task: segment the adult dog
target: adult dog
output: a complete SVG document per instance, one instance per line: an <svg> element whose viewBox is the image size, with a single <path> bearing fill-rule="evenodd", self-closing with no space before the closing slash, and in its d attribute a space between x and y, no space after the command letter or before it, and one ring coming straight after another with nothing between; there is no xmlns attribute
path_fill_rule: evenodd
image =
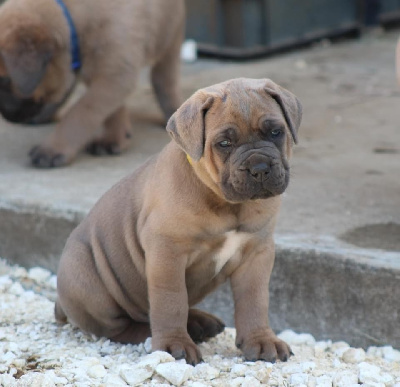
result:
<svg viewBox="0 0 400 387"><path fill-rule="evenodd" d="M167 120L181 103L178 81L181 43L183 38L185 21L184 0L87 0L83 1L65 0L8 0L0 8L0 113L9 121L23 123L48 121L70 93L78 76L87 86L87 91L59 122L54 130L42 144L33 148L30 154L32 164L38 167L58 167L71 163L79 151L86 147L91 152L96 154L121 152L128 146L131 127L128 111L124 105L125 99L133 90L137 82L139 71L145 65L151 65L151 78L158 100ZM104 133L97 138L98 131L104 125Z"/></svg>
<svg viewBox="0 0 400 387"><path fill-rule="evenodd" d="M301 107L296 97L270 80L257 80L240 78L199 90L181 106L168 122L167 129L174 139L157 155L108 191L70 236L62 255L58 272L58 298L55 311L58 322L69 321L86 331L124 343L138 343L151 335L153 349L169 351L176 358L185 358L191 365L201 361L201 355L195 343L216 335L224 329L223 323L215 317L191 307L226 280L230 278L235 306L236 342L248 360L287 360L291 353L287 344L277 338L268 325L269 280L274 261L274 246L273 233L282 195L289 183L289 158L301 119Z"/></svg>

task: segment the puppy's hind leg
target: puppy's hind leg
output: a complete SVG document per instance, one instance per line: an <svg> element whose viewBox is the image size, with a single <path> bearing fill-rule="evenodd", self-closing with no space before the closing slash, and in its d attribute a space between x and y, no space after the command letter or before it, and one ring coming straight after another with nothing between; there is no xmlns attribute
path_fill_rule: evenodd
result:
<svg viewBox="0 0 400 387"><path fill-rule="evenodd" d="M136 322L132 320L125 330L118 334L109 338L113 341L118 342L125 344L138 344L144 342L147 338L151 336L150 324L146 323Z"/></svg>
<svg viewBox="0 0 400 387"><path fill-rule="evenodd" d="M213 315L203 311L196 309L189 309L187 329L190 336L195 343L199 343L204 341L215 336L220 333L225 329L225 324L219 319Z"/></svg>
<svg viewBox="0 0 400 387"><path fill-rule="evenodd" d="M158 101L166 120L178 109L182 102L179 78L180 80L180 51L182 42L181 33L179 31L179 36L174 40L172 45L167 49L163 56L160 57L158 61L153 67L151 71L151 80Z"/></svg>
<svg viewBox="0 0 400 387"><path fill-rule="evenodd" d="M55 306L54 313L55 311L55 318L58 324L63 324L67 323L67 317L65 313L60 305L58 301L56 301Z"/></svg>
<svg viewBox="0 0 400 387"><path fill-rule="evenodd" d="M86 147L87 152L94 155L116 155L121 153L129 147L131 140L131 132L132 126L129 111L125 106L122 106L108 117L105 122L103 135L97 138Z"/></svg>

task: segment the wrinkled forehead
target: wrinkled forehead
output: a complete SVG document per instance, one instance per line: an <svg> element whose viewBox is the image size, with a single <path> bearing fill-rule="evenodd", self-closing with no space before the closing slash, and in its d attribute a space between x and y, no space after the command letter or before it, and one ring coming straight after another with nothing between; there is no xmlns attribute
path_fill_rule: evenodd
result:
<svg viewBox="0 0 400 387"><path fill-rule="evenodd" d="M208 90L215 96L214 101L206 117L206 122L212 119L212 126L220 126L229 123L233 123L239 126L256 127L261 117L284 121L284 117L278 104L264 89L259 83L251 84L239 82L217 85L218 87Z"/></svg>

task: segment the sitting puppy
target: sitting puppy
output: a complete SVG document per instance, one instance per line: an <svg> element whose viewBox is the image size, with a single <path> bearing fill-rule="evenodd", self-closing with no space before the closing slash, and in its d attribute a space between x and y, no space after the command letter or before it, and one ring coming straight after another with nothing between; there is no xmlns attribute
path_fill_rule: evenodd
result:
<svg viewBox="0 0 400 387"><path fill-rule="evenodd" d="M145 65L151 65L151 78L158 100L167 119L174 113L181 103L178 81L181 43L183 38L185 18L184 0L87 0L83 1L61 0L7 0L0 8L0 113L9 121L23 123L39 123L51 120L55 112L68 96L78 76L87 84L87 91L57 125L54 132L40 145L33 148L30 154L32 164L38 167L58 167L71 163L79 151L86 147L94 154L119 153L128 146L131 127L128 111L124 106L124 100L133 91L138 79L139 70ZM101 137L96 138L97 131L104 125L104 132Z"/></svg>
<svg viewBox="0 0 400 387"><path fill-rule="evenodd" d="M195 364L201 361L201 355L195 343L214 336L223 330L224 324L216 317L191 307L224 282L230 278L235 306L236 343L248 360L286 361L292 352L287 344L277 338L268 325L269 280L274 262L274 247L273 234L282 195L289 183L289 158L301 119L301 107L296 97L270 80L241 79L232 80L199 90L182 105L167 123L167 130L174 139L162 151L108 191L69 237L61 258L58 273L58 298L55 309L56 319L61 322L69 321L84 330L122 343L139 343L151 334L153 350L169 351L176 359L185 358L188 363Z"/></svg>

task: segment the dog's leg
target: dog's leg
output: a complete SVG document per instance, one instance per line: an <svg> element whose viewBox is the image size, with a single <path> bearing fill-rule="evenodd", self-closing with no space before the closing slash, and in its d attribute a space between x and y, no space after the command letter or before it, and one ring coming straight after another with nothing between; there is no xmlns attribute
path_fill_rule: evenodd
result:
<svg viewBox="0 0 400 387"><path fill-rule="evenodd" d="M111 340L125 344L138 344L144 342L147 338L151 336L150 324L144 323L136 322L132 320L125 330L118 334L110 338Z"/></svg>
<svg viewBox="0 0 400 387"><path fill-rule="evenodd" d="M151 78L153 87L158 101L167 121L173 113L178 109L182 102L180 87L180 52L182 41L181 36L176 39L175 38L172 46L167 49L165 53L152 68L151 73Z"/></svg>
<svg viewBox="0 0 400 387"><path fill-rule="evenodd" d="M188 296L185 281L185 271L186 263L185 259L179 259L176 251L168 252L165 243L155 248L153 239L152 245L146 246L146 274L148 281L148 289L150 308L150 319L152 334L152 349L166 351L177 359L186 359L187 363L194 365L201 361L201 354L196 345L190 337L187 330L188 314Z"/></svg>
<svg viewBox="0 0 400 387"><path fill-rule="evenodd" d="M30 153L31 162L34 166L44 168L59 167L71 163L79 151L83 149L88 143L94 139L106 119L123 105L124 101L134 88L137 76L137 72L131 68L130 76L122 75L120 77L103 75L98 77L90 86L87 91L69 111L51 134L46 139L44 143L33 148Z"/></svg>
<svg viewBox="0 0 400 387"><path fill-rule="evenodd" d="M189 335L195 343L199 343L204 341L215 336L223 331L226 325L219 319L211 314L205 312L197 309L190 309L189 311L187 327Z"/></svg>
<svg viewBox="0 0 400 387"><path fill-rule="evenodd" d="M245 358L251 361L262 360L274 362L278 359L285 361L290 357L291 351L288 345L277 337L269 326L268 321L269 287L269 281L274 261L274 244L271 239L265 249L260 253L253 257L249 257L240 267L238 267L231 277L231 283L235 305L235 323L237 331L236 343L237 347L243 351Z"/></svg>
<svg viewBox="0 0 400 387"><path fill-rule="evenodd" d="M119 154L130 146L131 138L131 130L132 128L129 111L125 106L123 106L106 119L104 126L104 131L103 135L96 139L87 146L86 149L90 154L97 155L103 155L108 154L112 155Z"/></svg>

